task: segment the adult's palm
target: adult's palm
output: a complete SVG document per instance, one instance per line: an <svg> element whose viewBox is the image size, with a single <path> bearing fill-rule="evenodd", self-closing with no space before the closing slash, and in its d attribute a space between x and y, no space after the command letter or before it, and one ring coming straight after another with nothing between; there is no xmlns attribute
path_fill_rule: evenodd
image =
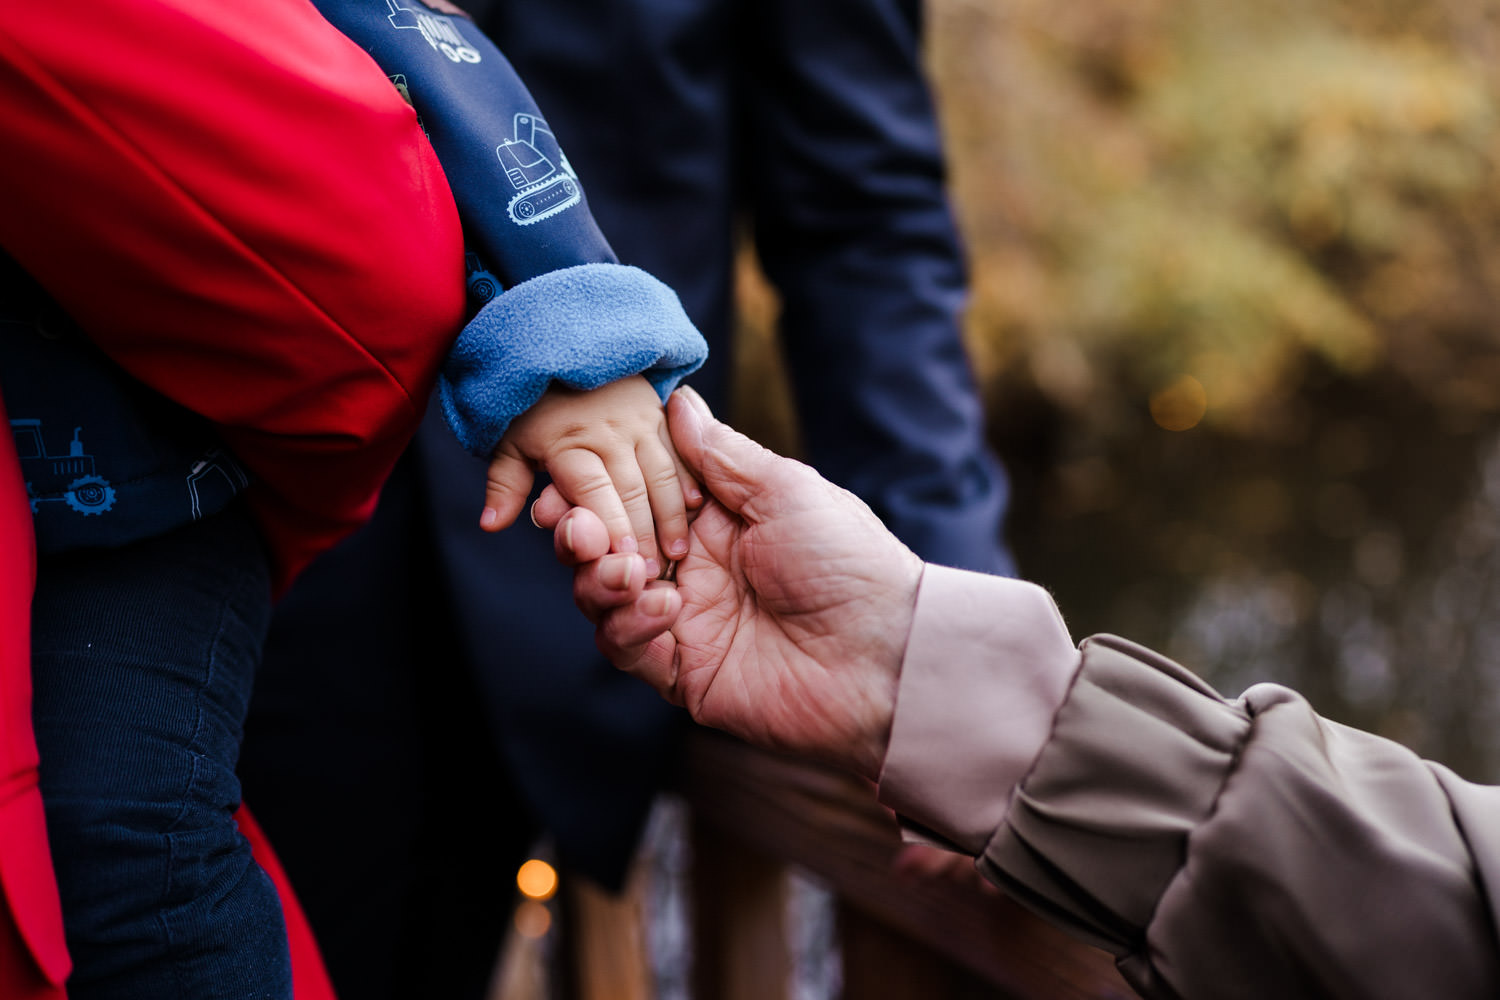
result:
<svg viewBox="0 0 1500 1000"><path fill-rule="evenodd" d="M588 561L602 554L586 511L570 511L571 529L559 528L559 548L566 558L582 562L574 587L579 604L598 625L599 645L617 666L644 679L703 724L719 727L760 745L823 757L873 776L878 772L888 734L898 674L923 563L891 535L864 504L800 463L775 455L714 419L699 396L683 389L669 401L669 427L683 461L702 482L709 499L691 526L689 551L676 568L675 592L665 583L622 585L614 566Z"/></svg>

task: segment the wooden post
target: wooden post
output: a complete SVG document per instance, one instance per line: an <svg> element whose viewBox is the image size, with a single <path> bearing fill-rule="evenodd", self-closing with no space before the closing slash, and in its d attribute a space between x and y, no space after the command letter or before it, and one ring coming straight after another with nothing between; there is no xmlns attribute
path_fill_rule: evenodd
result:
<svg viewBox="0 0 1500 1000"><path fill-rule="evenodd" d="M828 884L844 908L856 910L965 969L1003 996L1026 1000L1124 1000L1135 995L1122 980L1109 955L1072 940L1005 897L944 879L914 880L895 877L892 863L901 844L894 818L875 801L870 784L844 772L761 751L708 730L693 733L682 784L695 824L724 838L741 841L740 854L760 853L763 866L798 864ZM730 994L699 993L708 1000ZM699 867L710 878L715 866ZM711 931L701 918L699 934Z"/></svg>
<svg viewBox="0 0 1500 1000"><path fill-rule="evenodd" d="M938 997L948 1000L1013 1000L1015 995L987 983L963 966L952 961L856 907L841 902L837 909L843 980L842 1000L911 1000L915 998Z"/></svg>
<svg viewBox="0 0 1500 1000"><path fill-rule="evenodd" d="M560 964L562 995L572 1000L653 1000L654 984L648 958L644 908L644 874L639 865L632 872L621 895L611 895L588 880L564 873L560 883L563 917Z"/></svg>
<svg viewBox="0 0 1500 1000"><path fill-rule="evenodd" d="M748 846L744 840L720 829L694 822L692 875L694 954L693 996L710 1000L786 1000L791 967L786 938L786 875L784 866Z"/></svg>

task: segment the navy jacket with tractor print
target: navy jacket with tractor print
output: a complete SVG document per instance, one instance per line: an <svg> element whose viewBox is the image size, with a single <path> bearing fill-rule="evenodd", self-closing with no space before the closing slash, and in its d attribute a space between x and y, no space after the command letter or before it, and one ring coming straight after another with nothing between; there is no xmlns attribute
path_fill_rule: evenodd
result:
<svg viewBox="0 0 1500 1000"><path fill-rule="evenodd" d="M708 349L672 291L646 272L620 264L590 213L581 183L541 112L507 60L467 19L409 0L320 0L319 12L367 52L415 110L450 183L464 228L472 317L453 346L437 385L444 412L464 449L488 457L511 420L531 406L553 381L588 390L632 374L645 374L663 397L704 360ZM142 385L107 358L18 265L0 259L0 378L42 553L136 541L210 514L246 487L252 479L204 420Z"/></svg>

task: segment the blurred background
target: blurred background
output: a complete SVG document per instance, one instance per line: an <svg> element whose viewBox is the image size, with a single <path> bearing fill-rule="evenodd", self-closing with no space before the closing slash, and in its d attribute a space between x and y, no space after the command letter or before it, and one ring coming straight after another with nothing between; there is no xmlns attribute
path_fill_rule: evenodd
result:
<svg viewBox="0 0 1500 1000"><path fill-rule="evenodd" d="M988 402L992 437L1014 480L1009 535L1024 574L1054 591L1076 637L1110 630L1163 650L1232 694L1261 679L1302 689L1322 714L1389 735L1477 780L1500 780L1500 439L1500 88L1500 4L1477 0L928 0L929 58L951 157L953 194L970 255L974 293L966 330ZM784 395L764 391L776 368L775 303L747 255L741 274L745 340L735 418L771 445L796 453Z"/></svg>
<svg viewBox="0 0 1500 1000"><path fill-rule="evenodd" d="M1391 737L1477 781L1500 782L1500 192L1500 0L927 0L929 61L950 154L952 194L969 253L973 291L966 332L988 407L990 436L1013 481L1008 536L1023 573L1055 593L1075 638L1109 630L1166 652L1232 695L1261 680L1295 686L1323 715ZM779 451L799 453L776 341L777 303L747 249L738 275L742 320L733 421ZM657 997L685 997L684 845L670 811L647 839L652 888L647 904ZM820 1000L840 994L829 896L816 881L792 881L792 997Z"/></svg>

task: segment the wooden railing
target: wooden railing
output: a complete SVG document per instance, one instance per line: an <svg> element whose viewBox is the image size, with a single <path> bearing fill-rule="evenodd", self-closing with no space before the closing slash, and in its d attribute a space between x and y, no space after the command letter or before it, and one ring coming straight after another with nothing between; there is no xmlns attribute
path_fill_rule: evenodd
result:
<svg viewBox="0 0 1500 1000"><path fill-rule="evenodd" d="M895 874L892 863L901 845L894 818L875 802L870 785L852 775L761 751L707 730L693 734L678 791L690 813L693 994L695 1000L785 1000L790 980L786 900L789 870L801 869L826 886L835 898L844 999L855 1000L990 998L1009 1000L1122 1000L1133 997L1106 954L1072 940L975 880L919 879ZM639 895L616 899L576 886L564 908L568 926L563 995L570 1000L650 1000L654 992L645 959Z"/></svg>

